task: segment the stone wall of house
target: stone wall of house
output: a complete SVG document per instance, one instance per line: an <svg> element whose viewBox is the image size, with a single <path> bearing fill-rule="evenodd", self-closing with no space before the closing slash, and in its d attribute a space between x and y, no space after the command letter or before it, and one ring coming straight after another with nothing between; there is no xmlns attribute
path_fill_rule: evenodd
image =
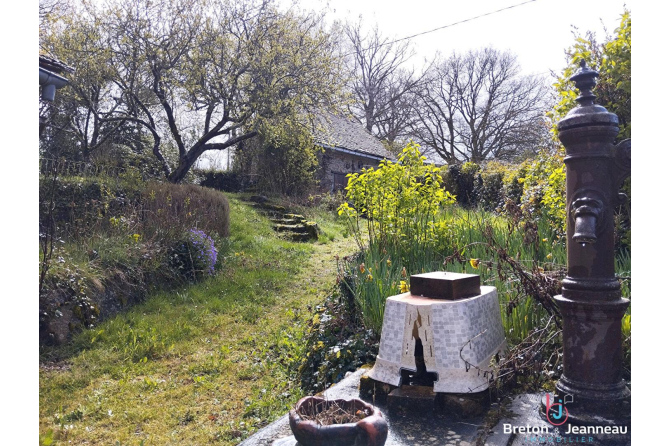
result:
<svg viewBox="0 0 670 446"><path fill-rule="evenodd" d="M351 173L358 173L363 167L367 168L372 166L376 167L379 163L379 161L366 157L346 153L338 152L326 149L321 155L319 177L320 185L323 190L332 191L336 189L336 178Z"/></svg>

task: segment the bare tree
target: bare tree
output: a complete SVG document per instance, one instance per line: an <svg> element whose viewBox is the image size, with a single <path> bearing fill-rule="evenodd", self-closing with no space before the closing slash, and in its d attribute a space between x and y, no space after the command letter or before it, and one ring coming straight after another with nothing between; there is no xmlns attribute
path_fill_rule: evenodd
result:
<svg viewBox="0 0 670 446"><path fill-rule="evenodd" d="M380 96L380 102L387 104L386 109L378 117L374 127L375 134L385 143L392 152L397 153L412 136L411 132L415 122L418 120L417 111L415 104L419 99L419 92L422 87L422 79L409 88L405 88L407 84L403 81L398 81L398 79L407 79L407 70L400 68L396 76L392 77L387 86Z"/></svg>
<svg viewBox="0 0 670 446"><path fill-rule="evenodd" d="M423 74L415 75L415 71L401 67L414 54L409 45L409 41L395 42L388 38L383 37L376 26L365 36L362 30L362 22L353 25L348 23L344 29L350 48L348 61L351 79L350 88L355 98L350 110L365 126L374 135L392 145L399 137L406 136L410 121L414 119L410 97L415 89L419 87L424 78Z"/></svg>
<svg viewBox="0 0 670 446"><path fill-rule="evenodd" d="M449 163L456 163L460 154L456 145L457 141L455 122L457 97L456 92L456 81L454 73L458 70L453 66L457 61L453 58L447 61L441 61L430 71L428 81L422 87L418 95L420 99L415 102L417 120L413 124L413 135L422 146L433 151Z"/></svg>
<svg viewBox="0 0 670 446"><path fill-rule="evenodd" d="M547 128L544 116L547 89L542 79L528 76L519 76L519 68L514 55L487 48L482 50L461 55L455 54L435 65L430 74L430 81L422 91L421 98L417 105L418 122L414 129L414 135L421 144L428 146L449 163L457 163L465 161L481 162L487 159L511 159L521 153L536 150Z"/></svg>

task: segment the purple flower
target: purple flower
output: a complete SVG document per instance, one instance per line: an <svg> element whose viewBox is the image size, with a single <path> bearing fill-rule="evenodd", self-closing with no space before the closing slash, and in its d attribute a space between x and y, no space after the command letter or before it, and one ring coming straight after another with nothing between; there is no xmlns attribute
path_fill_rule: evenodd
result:
<svg viewBox="0 0 670 446"><path fill-rule="evenodd" d="M194 267L196 266L207 274L212 275L214 274L214 267L216 263L218 251L215 246L213 239L207 235L204 231L194 228L189 231L188 238L193 250L192 254L193 258Z"/></svg>

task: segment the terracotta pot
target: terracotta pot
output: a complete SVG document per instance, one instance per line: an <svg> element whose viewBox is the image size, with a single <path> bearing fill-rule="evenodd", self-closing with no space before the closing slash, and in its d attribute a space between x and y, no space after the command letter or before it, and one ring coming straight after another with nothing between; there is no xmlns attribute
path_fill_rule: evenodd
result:
<svg viewBox="0 0 670 446"><path fill-rule="evenodd" d="M388 431L388 426L379 409L359 399L345 400L340 399L328 400L320 397L308 396L300 400L289 414L289 420L290 426L296 440L303 446L383 446L386 442ZM310 420L303 420L298 413L308 413L312 411L320 412L327 409L335 403L348 412L350 411L354 413L360 410L367 410L370 415L355 423L324 425L319 425L315 422Z"/></svg>

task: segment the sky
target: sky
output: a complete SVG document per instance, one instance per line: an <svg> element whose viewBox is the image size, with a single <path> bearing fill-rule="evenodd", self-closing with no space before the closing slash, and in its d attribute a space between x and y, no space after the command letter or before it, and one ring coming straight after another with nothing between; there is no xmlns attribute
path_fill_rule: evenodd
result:
<svg viewBox="0 0 670 446"><path fill-rule="evenodd" d="M377 24L384 35L393 38L402 38L449 25L454 25L411 39L416 55L413 61L415 66L420 66L425 58L431 59L438 50L447 55L453 52L464 52L490 46L517 54L523 74L549 74L550 70L561 71L566 65L564 51L574 42L573 25L583 33L589 30L596 32L601 42L604 37L603 24L612 34L618 25L624 9L624 2L620 0L477 0L473 1L431 0L390 1L386 0L298 0L299 6L306 10L325 11L328 19L357 21L361 17L366 28ZM634 6L640 0L627 0L625 3L634 18ZM289 6L292 0L280 0L281 5ZM453 24L468 19L473 19L464 23Z"/></svg>

